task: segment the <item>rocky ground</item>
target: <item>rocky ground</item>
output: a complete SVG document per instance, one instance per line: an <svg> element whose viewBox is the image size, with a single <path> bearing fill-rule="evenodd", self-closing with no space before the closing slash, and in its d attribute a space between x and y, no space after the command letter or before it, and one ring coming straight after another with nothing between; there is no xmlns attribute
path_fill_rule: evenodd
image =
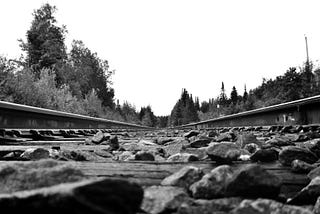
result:
<svg viewBox="0 0 320 214"><path fill-rule="evenodd" d="M11 213L25 212L46 213L66 212L71 213L176 213L185 214L210 213L320 213L320 126L297 126L295 127L277 127L237 129L203 130L163 130L140 132L123 132L106 133L100 132L82 141L65 143L35 142L16 143L4 142L0 147L0 210L9 209ZM86 162L99 165L101 170L110 171L115 170L108 167L113 163L121 164L132 163L132 167L121 171L121 176L140 169L131 169L142 165L136 163L146 163L147 169L154 165L161 175L154 170L147 170L138 180L157 177L162 179L152 183L143 182L132 182L132 179L115 177L110 174L89 173L79 166ZM174 165L179 163L181 167L171 171L164 167L170 164ZM294 192L290 191L289 185L297 187ZM302 178L303 182L297 181Z"/></svg>

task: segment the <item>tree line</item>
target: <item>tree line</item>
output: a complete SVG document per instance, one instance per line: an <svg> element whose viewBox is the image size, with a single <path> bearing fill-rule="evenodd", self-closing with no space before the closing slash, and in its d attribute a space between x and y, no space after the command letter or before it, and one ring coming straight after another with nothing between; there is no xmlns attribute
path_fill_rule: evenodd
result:
<svg viewBox="0 0 320 214"><path fill-rule="evenodd" d="M150 106L142 107L139 111L132 105L125 101L122 105L115 101L111 78L114 73L109 67L108 61L100 58L97 53L93 52L80 40L73 40L70 51L66 49L65 38L67 34L67 29L65 25L59 26L54 14L58 8L47 3L43 5L38 9L33 12L33 19L30 27L26 34L26 40L19 39L19 44L24 54L18 59L10 59L4 56L0 56L0 100L29 105L80 114L145 125L150 126L160 126L166 123L166 117L156 117L153 112Z"/></svg>
<svg viewBox="0 0 320 214"><path fill-rule="evenodd" d="M268 106L296 100L320 94L320 68L316 68L312 62L307 61L300 67L291 67L282 75L278 76L274 79L263 79L262 84L248 92L244 84L244 93L240 95L234 85L229 96L226 93L224 83L223 81L221 85L220 94L216 97L200 103L197 97L193 100L185 88L183 90L181 96L172 110L168 122L168 126L175 126L219 117Z"/></svg>

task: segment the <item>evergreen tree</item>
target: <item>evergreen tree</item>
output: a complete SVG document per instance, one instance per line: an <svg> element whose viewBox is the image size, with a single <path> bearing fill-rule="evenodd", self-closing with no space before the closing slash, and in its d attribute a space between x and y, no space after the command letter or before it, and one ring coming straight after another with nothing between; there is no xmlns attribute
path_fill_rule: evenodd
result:
<svg viewBox="0 0 320 214"><path fill-rule="evenodd" d="M219 105L221 106L225 106L227 103L227 97L225 92L224 83L222 82L221 90L219 98Z"/></svg>
<svg viewBox="0 0 320 214"><path fill-rule="evenodd" d="M243 100L243 102L246 102L248 98L248 94L246 88L246 84L244 87Z"/></svg>
<svg viewBox="0 0 320 214"><path fill-rule="evenodd" d="M32 68L39 78L40 73L39 73L42 68L51 68L58 64L62 62L67 58L66 49L64 42L66 30L65 26L60 27L56 25L57 23L54 14L57 8L46 3L39 9L34 11L33 15L34 19L29 30L27 32L27 41L26 43L20 40L20 45L23 51L25 51L27 55L26 56L27 65Z"/></svg>
<svg viewBox="0 0 320 214"><path fill-rule="evenodd" d="M197 97L195 97L195 107L196 111L200 111L200 107L199 98Z"/></svg>
<svg viewBox="0 0 320 214"><path fill-rule="evenodd" d="M230 96L231 102L234 106L237 102L238 100L238 94L235 86L233 86Z"/></svg>

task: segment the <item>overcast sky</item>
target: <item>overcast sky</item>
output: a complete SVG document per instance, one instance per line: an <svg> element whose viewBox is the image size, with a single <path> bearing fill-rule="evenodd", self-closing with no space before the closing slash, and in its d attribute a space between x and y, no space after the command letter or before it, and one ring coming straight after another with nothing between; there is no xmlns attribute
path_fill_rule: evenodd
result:
<svg viewBox="0 0 320 214"><path fill-rule="evenodd" d="M0 54L10 57L18 57L21 53L17 40L21 38L25 39L25 35L31 24L33 10L38 8L44 3L48 2L58 8L56 15L59 24L67 25L68 32L66 43L69 49L72 39L82 40L89 49L97 53L100 58L108 60L111 68L116 70L113 78L116 99L126 100L135 105L138 109L142 106L150 105L156 115L168 115L180 95L182 88L186 88L189 92L203 100L218 96L222 80L229 95L233 85L242 95L245 83L248 90L256 87L261 84L263 78L273 78L284 73L289 67L301 66L306 58L304 34L308 37L310 59L318 66L320 57L320 29L319 25L320 15L319 11L320 1L268 0L264 1L252 0L226 0L220 1L206 0L75 0L1 0L0 13Z"/></svg>

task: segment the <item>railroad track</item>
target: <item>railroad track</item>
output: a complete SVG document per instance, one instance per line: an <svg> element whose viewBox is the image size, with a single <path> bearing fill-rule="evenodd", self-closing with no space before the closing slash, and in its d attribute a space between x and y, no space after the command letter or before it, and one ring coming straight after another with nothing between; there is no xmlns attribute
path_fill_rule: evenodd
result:
<svg viewBox="0 0 320 214"><path fill-rule="evenodd" d="M73 165L83 171L86 175L94 177L122 178L136 182L144 186L159 185L164 178L184 167L190 165L201 168L206 173L220 164L207 158L201 158L193 162L180 161L176 162L169 162L167 156L159 161L141 160L130 159L126 160L115 159L119 154L129 150L128 144L137 145L142 142L147 141L143 146L153 151L164 151L171 154L184 152L198 156L200 148L186 148L182 145L171 143L183 138L188 130L198 130L198 138L188 138L189 143L198 139L215 139L208 137L210 132L215 132L219 135L226 133L234 133L238 135L245 133L250 133L257 136L261 136L265 134L270 137L292 135L302 133L320 133L320 110L319 106L320 96L310 98L232 115L164 130L160 130L133 124L83 116L4 102L0 102L0 168L9 161L13 163L23 161L17 157L27 150L43 149L49 151L55 150L60 151L80 151L87 155L87 161L70 161ZM289 199L311 181L306 174L300 174L292 173L290 166L283 166L278 161L270 163L259 163L263 168L279 177L282 181L281 193ZM108 145L88 143L88 140L99 133L117 137L121 148L116 151L110 151L111 156L105 156L105 152L110 150ZM232 166L235 170L252 163L248 161L235 161ZM133 155L139 150L145 149L132 150Z"/></svg>

